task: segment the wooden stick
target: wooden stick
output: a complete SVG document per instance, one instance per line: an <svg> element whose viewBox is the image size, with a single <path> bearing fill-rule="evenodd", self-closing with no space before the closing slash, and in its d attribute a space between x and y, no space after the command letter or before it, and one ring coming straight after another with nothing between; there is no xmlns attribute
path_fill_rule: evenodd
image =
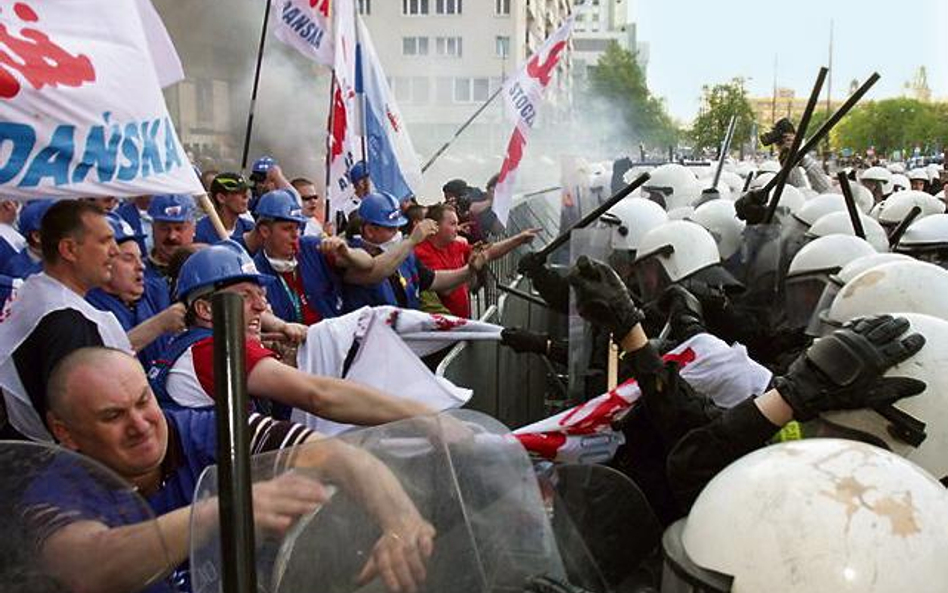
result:
<svg viewBox="0 0 948 593"><path fill-rule="evenodd" d="M197 196L198 202L205 211L221 240L225 240L230 238L221 220L208 195L205 193Z"/></svg>

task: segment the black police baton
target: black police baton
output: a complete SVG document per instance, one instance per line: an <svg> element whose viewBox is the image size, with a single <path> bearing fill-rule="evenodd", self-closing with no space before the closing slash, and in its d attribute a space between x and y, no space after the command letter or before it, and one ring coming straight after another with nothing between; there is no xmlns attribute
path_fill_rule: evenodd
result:
<svg viewBox="0 0 948 593"><path fill-rule="evenodd" d="M571 234L574 230L586 227L619 202L641 186L650 179L649 173L644 173L639 176L631 183L617 192L602 204L573 224L536 253L539 258L545 259L554 251L568 241Z"/></svg>
<svg viewBox="0 0 948 593"><path fill-rule="evenodd" d="M851 220L855 235L862 239L866 239L866 236L855 201L852 189L848 178L844 172L840 171L837 175L846 204L848 213Z"/></svg>
<svg viewBox="0 0 948 593"><path fill-rule="evenodd" d="M920 207L916 205L910 210L902 221L897 225L888 238L890 248L897 246L900 240L909 227L919 215L922 211Z"/></svg>

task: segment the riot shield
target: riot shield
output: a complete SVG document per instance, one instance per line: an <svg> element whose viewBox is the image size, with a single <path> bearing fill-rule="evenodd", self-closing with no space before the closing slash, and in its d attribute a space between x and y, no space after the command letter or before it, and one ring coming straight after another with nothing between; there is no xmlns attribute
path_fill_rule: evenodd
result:
<svg viewBox="0 0 948 593"><path fill-rule="evenodd" d="M561 556L565 563L570 583L596 593L620 590L635 590L658 582L661 566L658 550L662 535L661 525L643 493L629 478L613 469L596 464L563 464L538 473L541 490L547 499L552 499L551 520Z"/></svg>
<svg viewBox="0 0 948 593"><path fill-rule="evenodd" d="M570 298L568 340L569 345L568 374L569 378L568 397L574 403L584 402L590 397L601 393L607 390L605 379L606 357L605 350L600 352L595 341L594 328L579 315L576 306L575 295L571 290ZM570 264L574 263L582 255L604 262L607 262L612 250L611 245L612 233L610 228L598 225L590 228L573 230L570 237Z"/></svg>
<svg viewBox="0 0 948 593"><path fill-rule="evenodd" d="M92 459L52 445L26 442L0 441L0 549L0 587L4 592L43 593L119 588L131 591L172 592L169 556L149 506L133 487L108 469ZM125 535L126 545L140 551L147 559L117 570L108 566L111 559L98 557L75 534L78 529L99 529L102 525L114 529L138 524L133 536ZM186 574L180 571L175 573L176 578Z"/></svg>
<svg viewBox="0 0 948 593"><path fill-rule="evenodd" d="M340 593L385 591L385 586L378 578L360 587L356 579L385 535L379 525L385 509L367 507L362 485L371 490L393 477L421 515L436 531L432 553L425 562L426 578L419 590L458 593L519 592L530 578L541 576L562 580L566 574L531 465L520 444L508 436L508 429L487 416L467 411L453 411L436 416L419 418L357 431L280 452L256 456L250 462L256 493L258 485L293 472L320 481L332 496L284 533L257 533L256 564L259 591ZM192 533L193 592L214 593L220 590L221 560L217 533ZM210 502L217 496L217 472L215 466L206 471L197 486L196 500ZM373 472L349 472L349 482L338 478L341 468L367 453L377 465ZM366 468L364 457L356 466Z"/></svg>

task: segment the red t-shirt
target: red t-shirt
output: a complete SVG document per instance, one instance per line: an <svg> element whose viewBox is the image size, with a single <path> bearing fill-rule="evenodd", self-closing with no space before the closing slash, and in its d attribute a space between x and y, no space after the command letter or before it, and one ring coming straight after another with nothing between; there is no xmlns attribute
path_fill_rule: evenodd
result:
<svg viewBox="0 0 948 593"><path fill-rule="evenodd" d="M166 386L169 395L180 405L187 407L200 407L212 405L214 401L213 337L209 337L197 342L175 362L170 370ZM273 352L266 348L257 340L245 339L246 371L248 376L259 362L264 359L277 356Z"/></svg>
<svg viewBox="0 0 948 593"><path fill-rule="evenodd" d="M415 248L415 255L429 268L433 270L456 270L466 265L472 251L470 244L461 240L456 240L443 248L436 247L429 239ZM450 293L441 296L441 300L445 307L455 316L469 319L471 312L468 284L465 282Z"/></svg>

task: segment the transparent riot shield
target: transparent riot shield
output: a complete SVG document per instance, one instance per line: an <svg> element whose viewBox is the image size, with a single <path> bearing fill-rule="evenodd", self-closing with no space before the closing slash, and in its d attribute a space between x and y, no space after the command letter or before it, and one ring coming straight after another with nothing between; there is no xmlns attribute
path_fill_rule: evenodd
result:
<svg viewBox="0 0 948 593"><path fill-rule="evenodd" d="M661 567L659 550L662 534L661 525L643 493L629 478L613 469L596 464L567 464L554 466L538 473L541 490L548 501L556 541L565 564L570 583L592 592L639 590L658 582Z"/></svg>
<svg viewBox="0 0 948 593"><path fill-rule="evenodd" d="M47 593L73 591L120 590L172 593L170 558L149 506L133 487L110 470L89 458L52 445L0 440L0 591L21 593ZM142 552L136 563L108 566L114 559L98 557L78 533L102 528L117 529L136 524L133 534L123 534L124 547ZM185 571L175 571L174 577L183 577Z"/></svg>
<svg viewBox="0 0 948 593"><path fill-rule="evenodd" d="M605 374L606 365L605 352L594 351L595 347L593 327L579 316L576 307L575 296L571 290L570 299L568 339L569 345L568 376L569 374L568 397L573 403L586 401L588 394L598 394L606 391ZM604 262L608 261L612 250L611 245L612 232L610 228L605 226L594 226L589 228L573 230L570 237L570 263L573 264L582 255Z"/></svg>
<svg viewBox="0 0 948 593"><path fill-rule="evenodd" d="M385 591L385 584L378 578L362 584L357 579L369 561L378 561L380 546L394 539L408 548L404 535L379 526L398 519L404 496L435 531L431 555L424 559L425 577L419 591L462 593L520 592L529 579L540 576L563 580L566 573L530 461L519 443L507 436L508 429L487 416L467 411L454 411L437 416L418 418L348 433L339 437L252 458L251 465L255 494L273 480L304 476L321 484L330 497L283 532L270 532L257 528L256 559L258 590L285 593L337 593ZM193 527L191 557L194 593L217 593L220 589L221 561L216 529L202 530ZM212 504L217 494L217 467L206 470L197 487L196 500Z"/></svg>

